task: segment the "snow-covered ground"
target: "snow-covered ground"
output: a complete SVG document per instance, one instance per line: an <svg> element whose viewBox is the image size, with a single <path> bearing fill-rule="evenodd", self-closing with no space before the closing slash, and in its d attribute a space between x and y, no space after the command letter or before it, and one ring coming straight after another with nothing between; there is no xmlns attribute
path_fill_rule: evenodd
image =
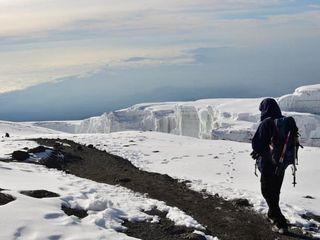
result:
<svg viewBox="0 0 320 240"><path fill-rule="evenodd" d="M6 190L1 192L13 196L16 200L0 207L0 215L7 217L0 222L0 239L28 239L32 240L39 239L96 239L115 240L136 239L125 235L125 229L122 225L124 219L131 221L145 221L156 222L160 220L156 217L142 212L156 208L161 211L168 211L167 217L179 225L196 228L200 230L205 229L198 222L177 208L168 206L163 202L149 198L122 187L103 184L80 178L56 170L48 169L42 166L24 163L10 163L0 162L0 178L1 188ZM38 146L35 142L22 140L18 138L6 138L0 142L0 158L8 158L8 154L18 149ZM19 192L26 190L41 190L44 189L59 194L59 198L52 198L38 199L26 196ZM76 217L66 215L61 209L62 204L74 208L81 208L87 210L89 215L81 220ZM28 137L39 137L45 135L28 135ZM210 236L205 237L212 240L217 239Z"/></svg>
<svg viewBox="0 0 320 240"><path fill-rule="evenodd" d="M140 211L150 209L155 206L161 209L176 211L173 220L181 224L201 227L196 222L176 209L168 207L164 203L141 196L123 188L97 183L61 173L55 170L48 170L41 166L18 163L0 163L0 187L9 190L4 192L15 196L17 200L0 208L0 214L4 214L8 217L6 221L0 223L0 229L7 229L1 232L0 239L12 239L14 235L21 234L30 240L36 234L40 239L58 235L66 239L73 239L73 233L78 231L84 239L90 239L94 233L102 239L125 239L124 234L115 232L121 228L121 217L151 221L156 220ZM260 193L259 179L254 175L254 162L249 155L251 149L250 144L218 140L203 140L194 138L154 132L125 131L108 134L81 134L71 135L67 134L31 135L27 137L37 137L66 138L84 144L92 144L98 148L128 159L135 165L144 170L166 174L178 179L190 181L190 188L199 191L205 190L210 194L218 194L226 199L243 198L248 198L258 212L266 213L267 206ZM320 148L307 147L300 151L300 163L298 167L297 178L298 185L293 189L292 183L291 170L288 168L281 197L281 207L284 213L291 223L307 227L313 224L319 225L319 223L303 219L300 215L310 212L320 216L320 195L318 184L320 180L318 158L320 154ZM7 137L0 142L2 158L15 149L21 149L26 146L33 147L35 143ZM73 207L78 206L89 210L90 216L80 221L73 217L64 216L60 208L62 203L66 203ZM57 199L34 199L21 195L18 191L44 189L58 193L62 196ZM314 199L304 198L311 195ZM46 225L45 232L41 225ZM320 238L320 233L314 234Z"/></svg>
<svg viewBox="0 0 320 240"><path fill-rule="evenodd" d="M208 139L227 139L239 141L249 141L259 122L259 114L258 107L261 99L209 99L192 102L141 104L128 108L81 121L22 123L0 122L0 157L5 157L14 150L36 146L34 142L24 140L37 137L60 138L67 138L83 144L92 144L98 148L128 159L135 165L144 170L166 174L181 180L190 180L189 187L197 191L205 190L210 194L218 194L227 199L248 198L258 212L266 213L267 206L260 193L259 179L254 174L254 162L250 157L251 147L249 143L224 140L204 140ZM155 206L173 213L168 215L178 224L201 228L197 222L179 210L121 187L100 184L39 166L20 163L8 163L0 162L0 188L9 190L3 191L17 198L15 201L0 207L0 216L6 216L6 220L0 222L0 239L15 239L21 236L25 239L86 239L133 239L115 230L123 230L120 218L154 221L158 220L142 212ZM287 169L281 196L281 208L291 223L307 227L314 224L320 227L318 222L301 218L307 211L320 216L319 163L320 147L306 147L300 150L297 177L298 185L293 189L291 171ZM296 119L304 143L310 146L320 146L320 116L318 110L320 103L319 93L320 85L298 88L294 94L279 98L280 106ZM89 211L89 216L81 220L64 215L61 209L61 204L67 204L73 207L80 206ZM60 198L48 199L35 199L22 195L18 191L44 189L60 194ZM11 138L3 137L7 131ZM83 134L69 134L61 132L81 133ZM315 236L320 237L319 231Z"/></svg>
<svg viewBox="0 0 320 240"><path fill-rule="evenodd" d="M48 128L38 127L30 123L19 122L15 122L1 121L0 119L0 137L4 138L5 134L8 133L12 137L17 137L34 134L50 134L62 132L58 131L52 130Z"/></svg>
<svg viewBox="0 0 320 240"><path fill-rule="evenodd" d="M69 136L68 138L80 143L87 144L94 144L98 149L105 150L114 154L130 160L135 165L144 170L166 174L178 179L191 181L190 186L193 190L202 191L204 188L208 193L213 194L217 193L227 199L244 198L249 199L257 211L265 213L267 209L267 205L261 195L259 179L254 174L254 162L250 157L251 145L247 143L241 143L229 141L215 140L203 140L194 138L154 132L147 132L128 131L108 134L90 134ZM292 183L291 168L287 169L286 176L281 196L281 208L288 219L294 224L307 226L314 223L301 218L301 215L310 212L320 216L320 194L319 187L320 177L319 173L320 169L319 161L320 149L312 147L306 147L299 152L300 162L298 166L297 179L298 183L294 189ZM306 196L310 196L315 199L306 198Z"/></svg>
<svg viewBox="0 0 320 240"><path fill-rule="evenodd" d="M245 142L249 142L252 137L259 122L260 116L258 108L262 98L255 99L206 99L189 102L176 102L148 103L138 104L128 108L108 113L80 121L66 122L40 122L34 123L34 125L53 129L70 133L107 133L128 130L156 131L179 135L195 137L203 139L224 139ZM288 115L293 116L296 120L300 130L302 143L309 146L320 146L320 84L316 85L300 87L292 94L280 97L278 100L281 107L284 111L284 115Z"/></svg>

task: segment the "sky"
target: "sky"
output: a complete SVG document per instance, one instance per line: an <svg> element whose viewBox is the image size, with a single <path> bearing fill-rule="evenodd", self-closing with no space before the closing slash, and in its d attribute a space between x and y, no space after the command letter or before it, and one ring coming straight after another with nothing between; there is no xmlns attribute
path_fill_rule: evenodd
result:
<svg viewBox="0 0 320 240"><path fill-rule="evenodd" d="M67 0L0 0L0 119L17 121L79 119L126 107L138 102L193 100L201 98L277 96L290 93L298 86L320 83L320 0L133 0Z"/></svg>

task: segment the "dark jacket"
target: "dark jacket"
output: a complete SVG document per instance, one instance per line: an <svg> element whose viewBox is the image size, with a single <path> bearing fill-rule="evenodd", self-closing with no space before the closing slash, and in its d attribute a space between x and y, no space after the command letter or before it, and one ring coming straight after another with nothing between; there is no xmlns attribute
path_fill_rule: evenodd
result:
<svg viewBox="0 0 320 240"><path fill-rule="evenodd" d="M275 174L276 165L272 161L271 151L270 148L271 140L273 136L276 131L275 127L274 120L275 119L283 117L280 109L277 103L274 99L270 98L265 98L261 103L259 109L261 112L261 122L252 140L252 147L254 151L258 153L261 157L259 159L258 163L258 167L261 173L265 175Z"/></svg>

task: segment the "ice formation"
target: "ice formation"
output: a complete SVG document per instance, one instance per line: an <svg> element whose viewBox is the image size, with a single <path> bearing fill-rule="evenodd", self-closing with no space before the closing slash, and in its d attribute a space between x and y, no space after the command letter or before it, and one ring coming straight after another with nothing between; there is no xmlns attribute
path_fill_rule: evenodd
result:
<svg viewBox="0 0 320 240"><path fill-rule="evenodd" d="M151 103L138 104L125 109L119 110L76 122L56 122L36 123L37 126L42 126L53 129L73 133L106 133L129 130L154 131L169 133L206 139L223 139L246 142L250 141L258 125L260 118L260 113L258 109L259 104L263 98L257 98L255 99L206 99L188 102L173 102ZM300 87L291 95L287 95L279 98L278 100L281 107L284 111L284 115L289 115L295 118L301 134L302 143L312 146L320 146L320 84L310 86Z"/></svg>
<svg viewBox="0 0 320 240"><path fill-rule="evenodd" d="M297 88L293 94L286 95L279 98L279 104L282 109L286 111L304 112L309 113L316 114L320 114L320 84L316 84L318 85L313 85L305 86Z"/></svg>

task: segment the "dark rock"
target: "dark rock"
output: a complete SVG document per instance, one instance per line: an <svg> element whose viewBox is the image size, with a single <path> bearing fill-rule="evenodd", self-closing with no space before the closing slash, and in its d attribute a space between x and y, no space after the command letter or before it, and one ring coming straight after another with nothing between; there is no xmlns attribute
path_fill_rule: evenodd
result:
<svg viewBox="0 0 320 240"><path fill-rule="evenodd" d="M61 170L64 163L64 156L58 151L56 150L52 152L48 158L41 159L40 162L40 163L44 165L48 168L54 168L60 170Z"/></svg>
<svg viewBox="0 0 320 240"><path fill-rule="evenodd" d="M251 205L247 199L236 199L234 201L233 199L233 203L237 206L244 207L252 207L252 203Z"/></svg>
<svg viewBox="0 0 320 240"><path fill-rule="evenodd" d="M188 230L187 228L183 226L178 226L173 224L163 229L170 235L178 235L185 234Z"/></svg>
<svg viewBox="0 0 320 240"><path fill-rule="evenodd" d="M39 153L47 151L45 150L47 149L43 146L38 146L32 149L29 149L28 152L31 153Z"/></svg>
<svg viewBox="0 0 320 240"><path fill-rule="evenodd" d="M45 190L32 190L28 191L20 191L21 194L29 196L35 198L48 198L59 197L60 195L56 193Z"/></svg>
<svg viewBox="0 0 320 240"><path fill-rule="evenodd" d="M5 137L9 138L10 136L8 132L7 134L6 132Z"/></svg>
<svg viewBox="0 0 320 240"><path fill-rule="evenodd" d="M115 178L114 182L117 183L126 183L131 182L131 179L126 177L122 178Z"/></svg>
<svg viewBox="0 0 320 240"><path fill-rule="evenodd" d="M19 151L14 151L12 154L12 158L18 161L23 161L27 160L30 156L28 152L17 150Z"/></svg>
<svg viewBox="0 0 320 240"><path fill-rule="evenodd" d="M57 142L53 144L53 148L56 149L60 149L62 146L62 144Z"/></svg>
<svg viewBox="0 0 320 240"><path fill-rule="evenodd" d="M83 149L84 148L80 145L78 145L77 148L78 151L82 151Z"/></svg>
<svg viewBox="0 0 320 240"><path fill-rule="evenodd" d="M206 240L206 237L195 233L187 233L189 234L185 234L183 237L183 239L194 240Z"/></svg>
<svg viewBox="0 0 320 240"><path fill-rule="evenodd" d="M68 207L64 205L61 206L62 211L63 211L69 216L71 216L72 215L77 217L81 219L87 217L88 215L87 211L83 209L77 209Z"/></svg>
<svg viewBox="0 0 320 240"><path fill-rule="evenodd" d="M93 149L94 149L94 148L93 144L90 144L86 147Z"/></svg>
<svg viewBox="0 0 320 240"><path fill-rule="evenodd" d="M4 205L10 202L15 200L15 198L10 195L6 194L4 194L0 192L0 205Z"/></svg>
<svg viewBox="0 0 320 240"><path fill-rule="evenodd" d="M309 195L305 196L302 198L311 199L315 199L315 198Z"/></svg>
<svg viewBox="0 0 320 240"><path fill-rule="evenodd" d="M151 152L155 153L159 153L161 151L156 150Z"/></svg>
<svg viewBox="0 0 320 240"><path fill-rule="evenodd" d="M307 220L311 220L312 219L316 221L320 222L320 216L318 216L310 212L305 213L307 214L302 214L301 217Z"/></svg>

